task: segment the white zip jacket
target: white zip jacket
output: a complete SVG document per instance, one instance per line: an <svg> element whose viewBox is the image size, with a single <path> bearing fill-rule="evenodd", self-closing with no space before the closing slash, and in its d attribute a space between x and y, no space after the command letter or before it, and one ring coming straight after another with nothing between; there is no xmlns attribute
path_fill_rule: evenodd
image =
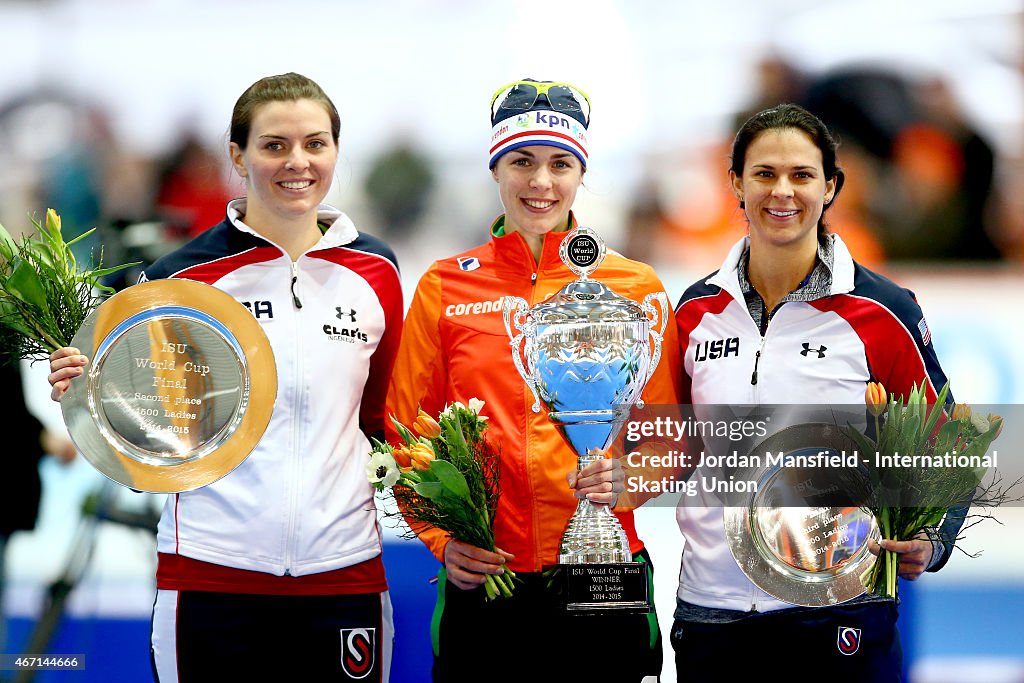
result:
<svg viewBox="0 0 1024 683"><path fill-rule="evenodd" d="M158 527L158 551L229 567L281 575L299 576L344 568L378 556L382 550L373 497L365 472L370 446L367 435L383 431L385 389L400 335L403 309L399 272L393 253L381 240L359 233L346 215L324 204L319 208L319 223L329 226L320 241L293 263L285 251L257 234L239 219L245 212L245 199L229 202L227 219L146 269L141 279L186 278L213 285L236 298L254 314L269 338L277 366L278 393L270 422L256 449L236 469L218 481L197 490L169 496ZM260 377L253 378L253 392L260 392Z"/></svg>
<svg viewBox="0 0 1024 683"><path fill-rule="evenodd" d="M946 381L934 352L925 320L913 294L854 262L840 237L832 235L833 259L829 289L810 301L785 301L773 313L763 335L747 309L737 270L749 239L745 238L733 247L720 269L684 292L676 311L684 369L684 403L692 403L699 420L704 406L725 405L754 406L796 404L864 405L866 383L876 379L892 393L907 395L915 382L927 381L930 401ZM700 498L677 507L677 520L685 539L678 594L681 600L705 607L746 611L769 611L793 606L758 589L739 568L726 542L723 508L714 495L700 491ZM772 431L788 426L781 420L773 420ZM944 558L930 569L937 570L948 556L948 547Z"/></svg>

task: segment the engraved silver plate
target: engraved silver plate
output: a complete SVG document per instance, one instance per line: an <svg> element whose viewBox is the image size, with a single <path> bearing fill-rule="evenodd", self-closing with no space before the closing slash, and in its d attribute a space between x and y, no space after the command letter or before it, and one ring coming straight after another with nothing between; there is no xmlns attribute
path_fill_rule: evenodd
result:
<svg viewBox="0 0 1024 683"><path fill-rule="evenodd" d="M163 493L187 491L212 483L234 469L249 455L267 427L276 397L276 367L268 339L248 310L223 291L195 281L169 279L137 284L114 295L89 316L71 343L91 360L84 377L74 380L60 404L73 441L89 462L107 477L132 489Z"/></svg>
<svg viewBox="0 0 1024 683"><path fill-rule="evenodd" d="M725 529L730 550L741 569L753 583L770 595L794 605L809 606L835 605L852 599L867 591L860 577L874 564L875 557L868 549L868 540L878 540L880 536L876 520L870 510L856 503L863 498L861 474L856 471L839 473L828 468L798 468L778 464L770 467L736 472L736 478L756 482L756 492L751 493L746 506L725 508ZM855 450L855 445L839 426L811 423L788 427L768 437L751 452L762 456L767 452L785 455L785 459L818 453L835 454Z"/></svg>

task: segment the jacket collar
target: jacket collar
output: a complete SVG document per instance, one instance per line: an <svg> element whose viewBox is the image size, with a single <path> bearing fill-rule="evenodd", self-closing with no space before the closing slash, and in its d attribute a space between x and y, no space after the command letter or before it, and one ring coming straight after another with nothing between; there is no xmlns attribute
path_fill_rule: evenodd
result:
<svg viewBox="0 0 1024 683"><path fill-rule="evenodd" d="M744 301L743 294L738 273L738 268L744 253L749 247L749 237L744 235L730 250L719 270L706 280L706 284L720 287L739 301ZM846 245L837 234L829 234L827 238L832 240L833 254L833 261L829 294L833 295L849 293L854 287L854 277L855 263Z"/></svg>
<svg viewBox="0 0 1024 683"><path fill-rule="evenodd" d="M570 230L578 225L575 215L570 210L568 230L554 231L544 234L540 263L535 262L533 255L526 241L519 232L506 233L504 228L505 214L500 215L491 225L491 242L496 260L512 268L531 272L546 273L558 270L568 272L568 267L563 263L559 254L561 243Z"/></svg>
<svg viewBox="0 0 1024 683"><path fill-rule="evenodd" d="M317 212L317 223L327 228L319 241L308 251L330 248L347 244L355 240L358 236L358 232L353 223L343 212L327 204L319 204ZM269 243L274 244L265 237L243 222L246 209L247 201L244 197L230 201L227 206L227 218L234 227L243 232L251 234Z"/></svg>

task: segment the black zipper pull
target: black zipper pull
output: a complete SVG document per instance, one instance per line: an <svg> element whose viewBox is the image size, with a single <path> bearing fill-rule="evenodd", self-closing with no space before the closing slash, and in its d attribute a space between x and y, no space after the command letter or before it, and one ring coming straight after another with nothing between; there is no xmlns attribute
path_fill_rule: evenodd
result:
<svg viewBox="0 0 1024 683"><path fill-rule="evenodd" d="M757 385L757 376L759 360L761 356L761 350L759 349L756 353L755 359L755 363L751 379L751 385Z"/></svg>
<svg viewBox="0 0 1024 683"><path fill-rule="evenodd" d="M297 275L293 275L291 282L291 292L293 299L293 303L297 309L302 309L302 304L295 292L295 286L297 282Z"/></svg>

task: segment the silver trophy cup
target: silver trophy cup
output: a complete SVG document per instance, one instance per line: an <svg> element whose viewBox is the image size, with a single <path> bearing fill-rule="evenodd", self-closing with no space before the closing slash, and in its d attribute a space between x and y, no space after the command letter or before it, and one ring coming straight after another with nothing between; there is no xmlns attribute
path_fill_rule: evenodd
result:
<svg viewBox="0 0 1024 683"><path fill-rule="evenodd" d="M522 297L506 297L503 303L504 322L511 341L514 365L535 396L534 412L540 412L542 403L559 432L577 455L579 470L602 458L635 405L642 406L641 393L660 360L662 339L669 312L667 297L661 292L648 294L641 304L620 296L601 282L588 277L603 261L607 249L595 232L583 227L572 230L561 243L560 256L578 277L548 299L531 307ZM582 498L561 539L559 563L563 565L630 563L632 558L626 533L607 505L595 505ZM588 605L595 608L619 606L615 599Z"/></svg>

